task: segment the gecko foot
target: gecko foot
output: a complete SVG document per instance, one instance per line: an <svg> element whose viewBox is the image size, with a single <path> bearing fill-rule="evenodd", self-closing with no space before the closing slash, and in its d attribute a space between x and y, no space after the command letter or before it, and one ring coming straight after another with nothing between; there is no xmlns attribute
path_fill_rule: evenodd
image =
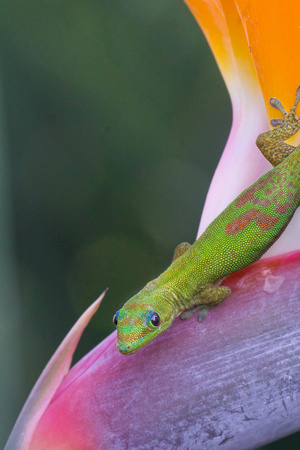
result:
<svg viewBox="0 0 300 450"><path fill-rule="evenodd" d="M300 86L298 86L296 93L295 101L289 112L287 112L280 101L276 98L270 98L270 105L281 112L283 119L279 118L273 119L269 122L273 127L286 126L294 125L295 129L295 133L300 127L300 120L296 114L296 110L300 100Z"/></svg>
<svg viewBox="0 0 300 450"><path fill-rule="evenodd" d="M202 322L206 319L209 309L212 309L205 306L203 305L190 309L191 310L187 310L180 314L180 318L183 320L189 319L196 311L200 310L200 311L197 318L198 322Z"/></svg>
<svg viewBox="0 0 300 450"><path fill-rule="evenodd" d="M207 309L207 307L203 305L198 305L184 311L180 314L180 318L183 320L189 319L193 314L199 310L205 310ZM202 312L203 311L201 311L199 314L199 317Z"/></svg>

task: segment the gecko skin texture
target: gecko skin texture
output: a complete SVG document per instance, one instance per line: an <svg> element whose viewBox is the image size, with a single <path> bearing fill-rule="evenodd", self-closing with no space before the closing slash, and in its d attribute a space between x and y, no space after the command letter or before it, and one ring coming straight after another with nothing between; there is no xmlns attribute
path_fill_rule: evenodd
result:
<svg viewBox="0 0 300 450"><path fill-rule="evenodd" d="M183 319L191 316L196 310L200 310L198 321L203 320L208 309L213 308L230 294L230 289L219 285L225 277L257 261L279 237L287 226L300 202L300 145L296 148L284 142L300 129L300 121L295 112L300 99L300 85L297 90L295 103L289 112L285 111L281 103L276 99L270 99L270 104L281 112L283 119L275 119L270 123L277 128L259 135L256 142L262 153L275 167L264 175L239 195L208 227L196 242L192 245L185 243L181 244L176 248L172 264L157 278L149 283L137 294L125 303L123 307L115 314L113 321L117 327L117 347L120 352L126 355L134 353L146 345L167 329L179 314Z"/></svg>

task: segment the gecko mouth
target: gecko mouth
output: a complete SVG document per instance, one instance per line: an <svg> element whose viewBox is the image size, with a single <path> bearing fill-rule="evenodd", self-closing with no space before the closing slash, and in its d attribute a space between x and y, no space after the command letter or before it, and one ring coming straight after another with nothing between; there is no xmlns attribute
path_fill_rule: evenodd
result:
<svg viewBox="0 0 300 450"><path fill-rule="evenodd" d="M126 343L120 343L118 340L117 343L117 349L124 355L129 355L134 353L144 346L143 344L139 343L139 345L130 344Z"/></svg>

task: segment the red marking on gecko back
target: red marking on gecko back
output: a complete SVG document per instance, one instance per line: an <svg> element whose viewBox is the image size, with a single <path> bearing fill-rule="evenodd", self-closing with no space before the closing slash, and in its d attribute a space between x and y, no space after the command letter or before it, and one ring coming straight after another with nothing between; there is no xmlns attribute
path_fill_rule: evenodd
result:
<svg viewBox="0 0 300 450"><path fill-rule="evenodd" d="M273 193L273 189L269 188L265 190L265 195L267 196Z"/></svg>
<svg viewBox="0 0 300 450"><path fill-rule="evenodd" d="M252 202L250 203L256 204L260 203L260 201L255 195L257 192L265 188L265 187L272 179L274 174L270 173L269 173L267 177L257 182L250 188L245 191L236 202L236 207L240 207L245 205L248 202ZM268 189L269 193L269 194L273 191L269 189Z"/></svg>
<svg viewBox="0 0 300 450"><path fill-rule="evenodd" d="M257 204L261 205L261 206L266 208L272 205L272 204L271 200L270 200L266 198L258 199L257 198L254 200L258 200L257 201L253 203Z"/></svg>
<svg viewBox="0 0 300 450"><path fill-rule="evenodd" d="M244 205L248 202L253 202L253 201L255 197L256 188L254 187L252 187L242 194L240 198L236 200L236 207L238 207L238 208Z"/></svg>
<svg viewBox="0 0 300 450"><path fill-rule="evenodd" d="M265 213L258 209L250 209L242 214L231 222L226 226L225 231L227 234L232 235L236 234L246 228L250 223L255 221L257 225L261 231L267 231L273 227L278 222L279 218Z"/></svg>
<svg viewBox="0 0 300 450"><path fill-rule="evenodd" d="M275 212L279 214L287 214L285 213L289 210L288 209L294 204L287 202L281 205L276 206L275 208Z"/></svg>
<svg viewBox="0 0 300 450"><path fill-rule="evenodd" d="M295 192L288 191L286 194L287 197L291 200L295 200Z"/></svg>

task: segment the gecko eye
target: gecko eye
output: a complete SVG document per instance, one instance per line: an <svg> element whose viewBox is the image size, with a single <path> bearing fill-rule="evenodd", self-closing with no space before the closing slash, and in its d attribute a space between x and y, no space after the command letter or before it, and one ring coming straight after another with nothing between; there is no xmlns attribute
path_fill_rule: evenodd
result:
<svg viewBox="0 0 300 450"><path fill-rule="evenodd" d="M151 327L151 325L155 327L159 326L160 324L160 317L156 311L151 311L153 312L150 312L147 318L147 322Z"/></svg>
<svg viewBox="0 0 300 450"><path fill-rule="evenodd" d="M119 311L117 311L115 315L113 317L113 322L115 326L117 326L119 314Z"/></svg>

